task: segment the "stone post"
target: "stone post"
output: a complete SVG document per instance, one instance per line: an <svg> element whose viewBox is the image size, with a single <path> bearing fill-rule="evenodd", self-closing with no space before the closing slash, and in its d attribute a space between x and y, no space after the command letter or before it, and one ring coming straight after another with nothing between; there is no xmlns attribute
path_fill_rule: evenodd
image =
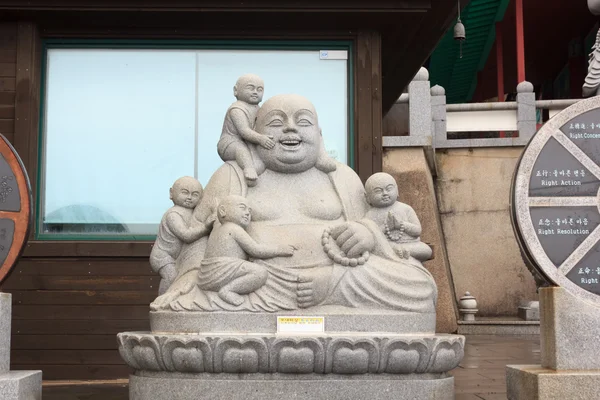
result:
<svg viewBox="0 0 600 400"><path fill-rule="evenodd" d="M42 371L10 371L10 349L12 298L11 294L5 293L0 293L0 399L5 400L42 400Z"/></svg>
<svg viewBox="0 0 600 400"><path fill-rule="evenodd" d="M428 70L422 66L409 85L408 89L409 97L409 136L431 136L432 132L432 109L429 76Z"/></svg>
<svg viewBox="0 0 600 400"><path fill-rule="evenodd" d="M6 293L0 293L0 375L8 372L10 368L10 351L11 329L11 312L12 308L11 295Z"/></svg>
<svg viewBox="0 0 600 400"><path fill-rule="evenodd" d="M446 108L446 102L445 89L438 85L431 88L431 101L432 117L433 137L432 144L441 143L447 140Z"/></svg>
<svg viewBox="0 0 600 400"><path fill-rule="evenodd" d="M519 137L529 139L534 135L537 129L537 124L534 87L530 82L524 81L517 86L517 95L516 99L517 103L517 125L519 133Z"/></svg>

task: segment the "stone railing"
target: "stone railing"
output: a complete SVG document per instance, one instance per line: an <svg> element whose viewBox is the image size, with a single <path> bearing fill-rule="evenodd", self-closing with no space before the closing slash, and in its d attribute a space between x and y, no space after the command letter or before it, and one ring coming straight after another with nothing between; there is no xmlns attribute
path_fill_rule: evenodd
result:
<svg viewBox="0 0 600 400"><path fill-rule="evenodd" d="M559 100L546 100L536 101L533 85L528 82L521 82L517 87L516 102L498 102L455 104L446 104L445 89L439 86L430 87L429 74L425 68L421 68L408 87L408 93L402 94L396 104L408 104L409 114L409 136L383 136L383 147L423 147L432 149L457 148L525 146L537 130L537 110L548 109L550 118L565 108L577 102L579 99ZM518 137L506 137L463 139L451 139L448 134L461 132L518 132Z"/></svg>

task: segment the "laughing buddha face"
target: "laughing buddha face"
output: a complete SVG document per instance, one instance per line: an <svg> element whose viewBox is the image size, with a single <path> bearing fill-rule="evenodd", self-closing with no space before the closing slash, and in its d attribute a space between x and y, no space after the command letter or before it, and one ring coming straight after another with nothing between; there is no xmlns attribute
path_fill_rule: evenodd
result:
<svg viewBox="0 0 600 400"><path fill-rule="evenodd" d="M266 101L258 112L255 130L260 133L272 137L275 143L275 148L268 150L257 146L257 153L264 163L266 168L276 172L291 173L303 172L315 166L318 160L321 143L321 130L318 124L317 114L313 105L308 99L298 95L277 95Z"/></svg>

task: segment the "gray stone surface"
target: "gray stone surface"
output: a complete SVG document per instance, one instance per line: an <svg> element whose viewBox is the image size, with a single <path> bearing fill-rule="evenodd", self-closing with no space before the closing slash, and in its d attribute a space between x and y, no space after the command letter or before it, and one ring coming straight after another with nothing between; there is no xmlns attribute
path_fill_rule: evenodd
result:
<svg viewBox="0 0 600 400"><path fill-rule="evenodd" d="M474 321L458 321L458 334L461 335L540 335L540 325L538 321L509 321L487 320L478 320Z"/></svg>
<svg viewBox="0 0 600 400"><path fill-rule="evenodd" d="M518 317L526 321L540 321L540 312L539 301L533 301L518 307Z"/></svg>
<svg viewBox="0 0 600 400"><path fill-rule="evenodd" d="M420 376L412 376L402 379L395 377L372 376L368 378L355 379L351 376L338 375L334 377L325 377L312 374L303 378L284 379L280 374L248 375L238 375L222 374L214 375L206 374L200 379L185 374L151 373L145 372L130 376L130 400L163 400L236 399L253 400L276 399L281 400L314 399L345 400L362 400L366 399L389 400L405 399L418 400L454 400L454 378L443 374L435 374Z"/></svg>
<svg viewBox="0 0 600 400"><path fill-rule="evenodd" d="M308 335L244 334L180 335L164 335L147 332L132 332L118 334L119 352L126 363L137 371L162 371L192 373L251 373L255 374L274 373L289 374L293 376L311 374L343 374L354 375L377 374L408 375L447 372L458 366L464 355L464 337L457 335L389 335L378 333L314 334Z"/></svg>
<svg viewBox="0 0 600 400"><path fill-rule="evenodd" d="M150 263L152 270L160 274L161 278L158 294L164 294L177 276L175 265L184 244L193 242L210 233L210 227L191 219L193 211L202 197L203 189L202 185L193 177L184 176L176 180L169 190L170 199L175 205L166 211L161 220L158 233L150 255Z"/></svg>
<svg viewBox="0 0 600 400"><path fill-rule="evenodd" d="M420 240L422 229L420 221L413 208L406 204L398 201L398 187L396 181L389 173L379 172L368 178L365 184L366 197L370 207L365 217L374 222L386 236L389 243L400 258L407 259L415 259L421 262L429 260L432 256L432 249Z"/></svg>
<svg viewBox="0 0 600 400"><path fill-rule="evenodd" d="M600 370L600 357L598 357L598 349L597 342L600 337L600 308L589 303L578 299L563 288L552 287L548 288L540 288L541 330L541 357L542 367L557 370Z"/></svg>
<svg viewBox="0 0 600 400"><path fill-rule="evenodd" d="M600 0L588 0L587 2L590 12L595 15L600 15Z"/></svg>
<svg viewBox="0 0 600 400"><path fill-rule="evenodd" d="M537 132L537 118L535 102L535 93L533 93L531 82L521 82L517 88L518 93L517 94L516 99L518 107L517 110L517 126L520 138L529 139Z"/></svg>
<svg viewBox="0 0 600 400"><path fill-rule="evenodd" d="M152 332L192 333L205 332L234 332L257 333L274 333L277 328L277 316L320 316L324 317L325 332L385 332L399 334L417 333L430 334L435 333L436 319L435 313L412 313L376 310L368 310L334 307L316 307L309 310L277 313L223 312L191 312L185 313L168 311L150 312L150 319Z"/></svg>
<svg viewBox="0 0 600 400"><path fill-rule="evenodd" d="M428 80L428 73L426 69L422 67L420 71L415 78L410 82L408 87L409 99L409 136L432 136L432 121L431 92L430 83Z"/></svg>
<svg viewBox="0 0 600 400"><path fill-rule="evenodd" d="M415 258L407 259L398 256L379 227L365 216L369 208L362 183L354 171L342 164L334 164L335 171L330 169L330 159L322 151L322 139L316 111L310 101L298 95L278 95L267 100L258 111L254 131L272 138L276 146L270 148L249 144L258 174L255 185L249 185L243 171L235 161L229 161L216 171L207 185L200 203L194 212L194 218L207 225L215 213L216 206L230 195L244 196L251 211L246 236L241 229L235 246L230 244L225 252L221 251L224 241L217 238L223 224L216 220L209 239L202 238L183 248L176 265L179 276L164 295L158 297L151 306L152 311L173 311L186 313L192 311L247 311L259 313L298 310L323 305L375 310L392 310L427 314L434 312L438 291L431 275ZM290 257L258 257L254 254L250 263L248 250L254 245L267 246L290 246L295 249ZM221 293L221 289L239 280L237 292ZM428 81L415 81L427 85L426 96L430 96ZM266 269L267 280L258 279ZM245 238L246 245L240 245L241 237Z"/></svg>
<svg viewBox="0 0 600 400"><path fill-rule="evenodd" d="M600 392L597 390L600 385L600 371L557 371L550 369L545 369L535 365L523 365L519 366L507 365L507 394L508 400L589 400L600 398Z"/></svg>
<svg viewBox="0 0 600 400"><path fill-rule="evenodd" d="M42 371L12 371L0 375L0 399L5 400L42 400Z"/></svg>
<svg viewBox="0 0 600 400"><path fill-rule="evenodd" d="M0 374L6 373L10 367L10 345L11 337L12 295L8 293L0 293Z"/></svg>
<svg viewBox="0 0 600 400"><path fill-rule="evenodd" d="M577 240L577 245L572 247L565 260L558 265L548 255L540 237L544 236L544 229L541 234L538 229L539 221L533 221L532 210L543 208L547 209L559 207L575 211L584 206L597 210L598 202L596 195L565 195L560 192L568 192L575 188L587 189L583 184L573 185L560 179L548 185L554 191L549 194L534 195L531 191L537 184L537 173L550 168L538 168L538 160L549 160L548 155L542 156L546 151L556 148L556 141L567 156L554 157L552 168L560 171L568 168L563 166L568 159L570 163L574 158L579 164L579 169L587 169L595 178L596 185L600 174L600 159L592 160L599 154L596 150L591 158L585 152L590 149L596 149L598 139L588 138L580 142L576 139L584 130L570 132L571 123L577 124L582 115L600 109L600 96L588 99L582 100L562 111L547 122L534 136L524 153L517 168L512 201L515 217L515 229L520 235L523 247L538 267L533 273L545 277L547 281L564 288L578 297L600 306L600 296L593 292L594 287L586 282L595 282L597 275L581 276L581 278L595 278L582 281L573 278L571 271L578 275L579 267L585 268L585 257L600 239L600 230L595 230ZM547 227L554 230L553 235L558 236L558 225ZM565 239L572 241L576 233L564 235ZM566 133L562 130L566 125L569 129ZM592 265L595 271L597 263Z"/></svg>

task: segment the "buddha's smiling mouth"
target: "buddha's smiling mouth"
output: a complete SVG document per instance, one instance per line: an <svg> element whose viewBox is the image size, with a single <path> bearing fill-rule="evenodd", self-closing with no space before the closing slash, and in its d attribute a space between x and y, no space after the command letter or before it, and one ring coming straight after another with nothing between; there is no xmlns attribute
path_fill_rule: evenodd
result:
<svg viewBox="0 0 600 400"><path fill-rule="evenodd" d="M286 150L295 150L299 148L302 144L302 140L300 138L294 137L289 137L287 138L283 138L279 140L280 145Z"/></svg>

